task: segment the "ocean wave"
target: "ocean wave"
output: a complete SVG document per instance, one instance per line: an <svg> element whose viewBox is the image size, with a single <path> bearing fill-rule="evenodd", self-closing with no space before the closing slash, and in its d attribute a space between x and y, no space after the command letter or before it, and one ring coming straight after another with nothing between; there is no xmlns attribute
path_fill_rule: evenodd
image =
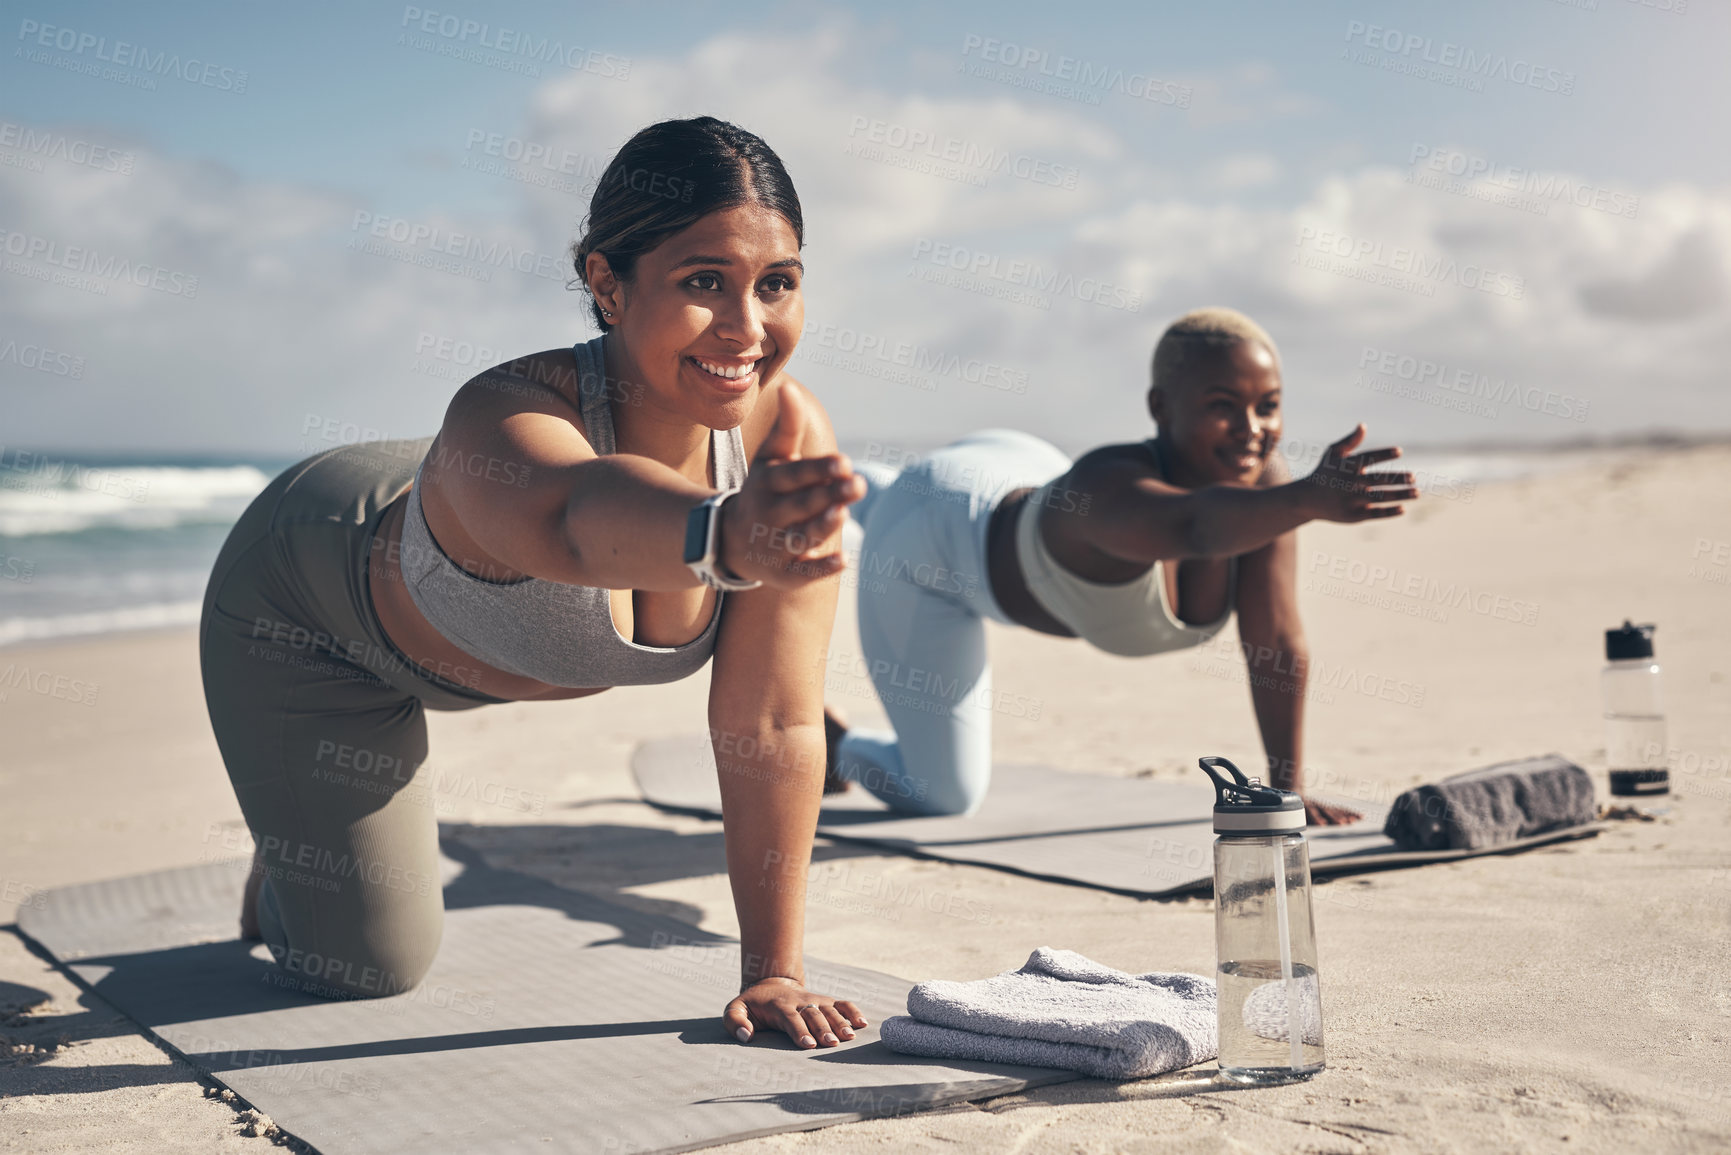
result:
<svg viewBox="0 0 1731 1155"><path fill-rule="evenodd" d="M147 466L89 466L62 461L0 470L0 537L71 534L95 530L154 531L189 525L232 523L271 479L262 470L250 465L203 467Z"/></svg>
<svg viewBox="0 0 1731 1155"><path fill-rule="evenodd" d="M200 618L201 601L191 601L148 604L115 609L33 617L0 618L0 646L14 645L25 642L144 629L196 625Z"/></svg>

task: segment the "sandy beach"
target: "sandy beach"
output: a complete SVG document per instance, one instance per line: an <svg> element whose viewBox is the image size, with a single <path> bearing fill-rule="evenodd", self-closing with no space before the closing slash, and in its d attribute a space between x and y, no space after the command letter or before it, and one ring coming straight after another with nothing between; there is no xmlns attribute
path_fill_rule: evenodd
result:
<svg viewBox="0 0 1731 1155"><path fill-rule="evenodd" d="M1329 1069L1309 1084L1229 1093L1206 1085L1208 1070L1121 1084L1086 1080L932 1112L755 1140L724 1151L1267 1152L1710 1151L1731 1148L1731 471L1731 447L1627 451L1614 462L1431 495L1401 521L1365 527L1313 525L1300 530L1301 598L1318 676L1306 735L1311 788L1338 800L1388 800L1408 786L1507 758L1557 751L1588 768L1608 802L1597 687L1605 629L1628 619L1654 622L1667 699L1673 790L1650 819L1616 820L1602 836L1525 853L1341 879L1316 889ZM244 831L205 716L192 628L0 649L0 789L8 835L0 844L0 924L47 888L232 856ZM636 801L627 758L639 740L702 728L708 673L673 686L612 691L586 700L430 715L437 808L448 832L493 862L728 934L736 933L717 822L668 816ZM1145 901L976 868L871 853L819 839L809 905L808 954L916 979L975 979L1020 965L1035 946L1065 947L1126 971L1214 969L1211 900ZM0 943L0 1151L211 1151L270 1146L269 1125L219 1094L8 932ZM1261 757L1235 644L1141 662L1112 658L1075 643L994 628L996 686L1028 706L997 719L999 753L1095 775L1197 776L1196 757L1220 753L1249 766ZM866 678L855 674L852 599L846 596L832 645L829 697L861 723L880 718ZM959 900L918 905L884 900L883 876ZM1399 591L1458 586L1474 592L1456 603Z"/></svg>

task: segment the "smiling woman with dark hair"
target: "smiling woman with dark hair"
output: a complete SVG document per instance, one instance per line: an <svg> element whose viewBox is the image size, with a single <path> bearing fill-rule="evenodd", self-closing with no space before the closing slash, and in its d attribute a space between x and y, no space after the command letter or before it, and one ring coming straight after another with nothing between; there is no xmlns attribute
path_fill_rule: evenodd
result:
<svg viewBox="0 0 1731 1155"><path fill-rule="evenodd" d="M393 994L418 982L436 954L443 924L436 822L418 773L428 753L424 710L585 696L613 686L677 681L715 659L707 722L716 739L728 864L742 936L742 986L721 1017L741 1042L766 1026L807 1047L836 1045L866 1023L852 1003L804 987L803 892L826 758L819 669L834 620L845 507L864 493L821 408L785 371L803 327L803 217L790 179L770 146L742 128L709 117L653 124L626 142L599 181L574 261L604 334L590 341L520 357L474 378L455 393L435 438L339 447L290 467L254 500L222 548L206 591L200 653L209 717L258 851L241 927L314 988L362 996Z"/></svg>
<svg viewBox="0 0 1731 1155"><path fill-rule="evenodd" d="M859 622L862 656L894 731L848 730L833 713L829 723L838 748L827 790L855 781L897 810L922 814L968 814L980 807L989 786L992 761L991 718L1005 703L995 695L985 648L985 619L1085 641L1106 653L1139 658L1204 644L1237 612L1240 642L1259 659L1250 672L1251 693L1273 785L1301 792L1305 645L1296 599L1296 527L1315 519L1349 522L1396 516L1418 495L1409 472L1365 473L1367 466L1399 456L1396 448L1357 453L1363 425L1332 446L1311 476L1292 482L1276 449L1283 429L1281 367L1273 340L1248 317L1228 309L1204 309L1177 319L1156 344L1148 402L1157 436L1095 448L1074 462L1040 437L1004 428L972 434L898 471L866 463L873 491L854 511L866 530L860 552ZM1309 821L1331 825L1359 818L1347 809L1306 798Z"/></svg>

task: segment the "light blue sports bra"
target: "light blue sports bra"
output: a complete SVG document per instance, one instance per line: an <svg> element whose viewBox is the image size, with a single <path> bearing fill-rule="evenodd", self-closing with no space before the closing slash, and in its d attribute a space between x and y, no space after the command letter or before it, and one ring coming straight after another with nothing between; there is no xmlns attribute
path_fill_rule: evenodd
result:
<svg viewBox="0 0 1731 1155"><path fill-rule="evenodd" d="M401 534L401 566L410 597L430 624L446 639L470 655L501 670L561 687L586 688L665 683L679 680L699 670L712 655L725 594L717 591L715 611L701 636L676 648L640 645L620 635L613 622L609 590L532 578L500 583L475 576L450 559L433 538L420 501L424 458L411 486ZM603 354L603 337L573 346L586 436L597 455L614 454L616 446ZM716 488L725 489L742 485L748 469L743 439L738 428L712 431L711 451Z"/></svg>

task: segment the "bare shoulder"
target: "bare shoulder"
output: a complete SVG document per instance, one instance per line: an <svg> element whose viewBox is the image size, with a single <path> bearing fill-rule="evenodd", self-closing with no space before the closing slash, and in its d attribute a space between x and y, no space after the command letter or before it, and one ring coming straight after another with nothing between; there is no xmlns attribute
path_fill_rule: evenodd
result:
<svg viewBox="0 0 1731 1155"><path fill-rule="evenodd" d="M1142 482L1159 480L1154 459L1145 442L1110 444L1094 448L1078 458L1066 475L1068 486L1094 493L1104 493L1138 487Z"/></svg>
<svg viewBox="0 0 1731 1155"><path fill-rule="evenodd" d="M805 415L805 424L801 444L801 456L823 456L837 451L837 442L832 423L826 409L812 391L787 373L783 373L766 386L752 412L742 424L741 432L747 458L754 458L778 420L788 396L796 392Z"/></svg>
<svg viewBox="0 0 1731 1155"><path fill-rule="evenodd" d="M448 406L440 435L443 440L460 439L485 431L496 430L505 419L518 414L542 414L567 423L578 436L586 435L581 413L583 390L571 350L562 348L538 352L511 359L476 374L457 390Z"/></svg>

